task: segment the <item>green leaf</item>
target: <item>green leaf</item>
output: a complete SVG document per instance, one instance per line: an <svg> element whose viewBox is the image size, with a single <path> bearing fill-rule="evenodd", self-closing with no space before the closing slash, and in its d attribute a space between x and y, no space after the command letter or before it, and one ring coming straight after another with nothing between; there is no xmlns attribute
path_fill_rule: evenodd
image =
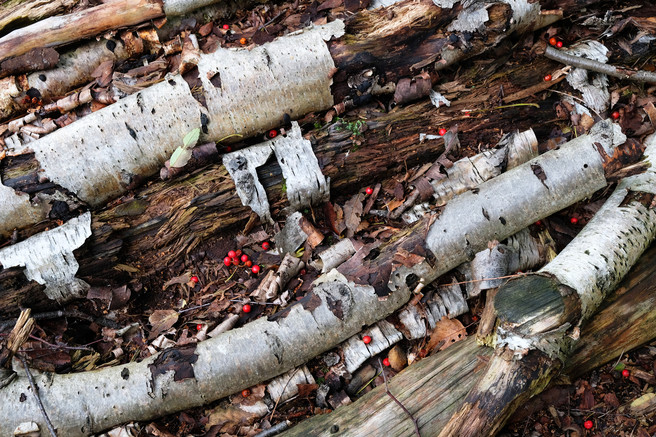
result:
<svg viewBox="0 0 656 437"><path fill-rule="evenodd" d="M193 148L198 140L200 135L200 128L196 128L192 130L184 137L183 142L183 147L188 148Z"/></svg>
<svg viewBox="0 0 656 437"><path fill-rule="evenodd" d="M192 155L192 150L182 147L178 147L171 156L169 165L173 168L174 167L182 167L186 165Z"/></svg>
<svg viewBox="0 0 656 437"><path fill-rule="evenodd" d="M622 371L626 367L625 364L626 363L620 362L614 367L614 370L618 371Z"/></svg>

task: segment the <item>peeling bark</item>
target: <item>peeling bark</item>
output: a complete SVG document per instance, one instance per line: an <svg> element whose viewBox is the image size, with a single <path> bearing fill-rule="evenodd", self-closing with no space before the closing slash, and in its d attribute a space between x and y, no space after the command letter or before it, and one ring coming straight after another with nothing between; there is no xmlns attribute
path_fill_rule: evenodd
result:
<svg viewBox="0 0 656 437"><path fill-rule="evenodd" d="M441 432L440 437L494 435L503 425L508 417L523 400L542 391L567 358L580 335L580 326L596 312L608 293L613 290L656 236L656 213L653 207L653 199L656 194L656 171L651 167L645 173L622 180L615 191L582 231L557 257L537 273L511 280L501 288L495 297L494 303L500 322L497 332L496 351L479 383L470 391L464 403ZM645 155L649 158L656 155L656 136L652 135L646 141ZM517 375L513 378L500 378L505 374Z"/></svg>

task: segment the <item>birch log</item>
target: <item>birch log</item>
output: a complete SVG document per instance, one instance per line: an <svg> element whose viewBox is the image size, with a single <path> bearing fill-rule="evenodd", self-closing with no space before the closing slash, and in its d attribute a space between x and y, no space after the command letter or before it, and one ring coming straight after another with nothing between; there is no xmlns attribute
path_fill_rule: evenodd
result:
<svg viewBox="0 0 656 437"><path fill-rule="evenodd" d="M573 379L606 363L611 362L624 353L656 338L656 311L652 311L656 303L656 247L652 247L645 253L598 313L594 315L581 329L581 339L576 344L563 372ZM484 362L493 355L493 349L478 346L473 337L452 346L441 352L410 366L389 381L389 389L417 419L422 436L437 436L485 370ZM281 437L307 436L320 437L333 437L337 428L338 434L352 437L368 437L372 435L388 435L396 437L415 437L413 424L405 413L385 392L385 386L381 385L351 404L340 408L328 414L318 415L304 421L282 434Z"/></svg>
<svg viewBox="0 0 656 437"><path fill-rule="evenodd" d="M497 350L480 381L469 393L463 405L445 427L440 436L472 436L495 435L520 402L542 390L560 368L580 335L580 325L594 314L608 293L614 288L656 236L656 213L653 201L656 191L656 172L652 167L645 173L624 179L595 216L569 245L551 262L537 273L509 281L496 295L494 303L500 322L497 332ZM652 135L645 142L647 159L656 156L656 136Z"/></svg>
<svg viewBox="0 0 656 437"><path fill-rule="evenodd" d="M438 219L430 227L426 241L426 222L398 236L369 261L361 258L351 265L344 264L319 277L308 294L300 301L268 319L260 319L196 345L169 349L142 362L76 375L43 375L39 377L43 402L53 418L57 417L56 428L65 435L74 436L99 431L128 420L143 420L209 402L285 372L336 345L396 310L409 300L413 284L409 274L415 272L421 281L427 282L456 266L462 258L448 253L456 244L431 245L430 235L443 225ZM591 142L598 142L610 149L624 138L606 121L590 134L562 146L481 185L479 193L497 193L497 198L487 200L525 211L542 196L549 195L548 208L533 208L535 213L549 215L605 186L601 158L590 157ZM40 419L36 403L29 400L22 403L16 401L27 389L27 380L21 376L0 391L0 402L5 406L0 413L0 435L8 434L20 423ZM507 197L507 192L495 188L504 187L531 166L540 165L550 186L527 191L533 195ZM570 187L556 182L551 168L559 162L558 173L581 173L581 162L576 157L577 153L587 156L588 180L578 179L582 187L573 200ZM492 239L500 236L497 225L484 227L469 244L473 250L480 250ZM456 242L467 238L460 223L446 233ZM505 231L516 233L523 220L508 220ZM450 207L471 211L469 202L459 202L455 199L442 214ZM539 218L530 216L529 224ZM538 178L531 172L529 179ZM436 259L445 261L433 264Z"/></svg>

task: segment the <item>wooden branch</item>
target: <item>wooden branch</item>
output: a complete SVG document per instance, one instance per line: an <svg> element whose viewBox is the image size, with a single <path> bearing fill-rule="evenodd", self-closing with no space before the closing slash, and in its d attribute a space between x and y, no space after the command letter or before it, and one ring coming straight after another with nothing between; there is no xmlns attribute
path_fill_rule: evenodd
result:
<svg viewBox="0 0 656 437"><path fill-rule="evenodd" d="M560 50L547 46L544 54L548 58L567 65L605 74L622 79L627 79L639 82L656 83L656 74L652 72L637 70L632 70L625 68L617 67L593 60L572 55Z"/></svg>
<svg viewBox="0 0 656 437"><path fill-rule="evenodd" d="M497 350L479 383L471 389L464 403L440 433L440 437L453 436L482 436L493 435L500 429L519 403L542 390L569 355L573 342L580 336L580 324L594 315L606 295L614 288L656 236L656 214L652 204L656 191L656 171L650 168L646 173L623 180L601 209L572 242L551 262L537 273L512 280L501 287L493 302L501 323L497 331ZM652 135L646 141L646 157L656 156L656 136Z"/></svg>
<svg viewBox="0 0 656 437"><path fill-rule="evenodd" d="M568 185L555 183L557 176L551 171L556 164L562 177L580 174L582 166L576 154L590 158L591 141L610 146L619 139L611 126L603 125L596 131L562 146L481 185L478 192L482 198L489 196L490 217L497 221L491 205L502 204L508 211L533 209L524 219L507 219L503 231L498 231L496 224L482 225L475 236L467 235L470 231L459 224L451 227L438 245L431 235L442 234L442 218L450 208L456 216L472 210L471 198L464 202L454 199L437 218L430 217L381 246L379 255L369 260L356 257L354 263L346 263L317 279L312 290L300 301L268 319L262 318L197 345L169 349L142 362L77 375L43 376L41 381L49 380L49 391L43 394L44 405L58 421L56 427L67 435L75 436L98 431L127 420L143 420L217 399L284 372L331 348L396 310L409 300L414 283L410 275L417 276L419 284L425 284L467 259L469 255L448 253L466 240L473 253L484 248L492 238L503 239L505 231L513 234L543 215L549 215L580 199L590 195L599 188L603 174L601 158L586 160L591 173L578 180L581 189L573 190ZM19 405L10 401L26 389L25 380L19 378L0 392L0 401L4 406L0 418L0 434L5 434L21 422L35 419L35 406L26 402ZM511 181L518 186L517 177L537 165L541 166L548 181L550 201L539 207L533 206L547 194L541 183L521 182L530 195L508 196L507 184ZM72 391L78 394L71 403L57 401ZM263 339L247 349L242 346L252 338ZM110 400L95 406L97 399ZM529 179L537 179L531 169ZM322 342L314 341L320 335Z"/></svg>
<svg viewBox="0 0 656 437"><path fill-rule="evenodd" d="M573 379L615 359L624 353L656 338L656 285L656 245L645 253L598 313L582 327L581 336L562 372ZM390 380L390 388L418 420L421 436L437 436L456 410L465 400L466 395L483 374L487 360L491 359L494 349L477 346L475 338L468 338L437 354L413 364ZM379 386L351 404L340 408L328 414L318 415L304 421L279 436L284 437L306 436L331 437L336 434L331 430L339 429L339 434L354 437L368 437L373 434L403 437L414 436L413 424L408 418L386 395L384 386Z"/></svg>
<svg viewBox="0 0 656 437"><path fill-rule="evenodd" d="M53 47L81 39L89 38L108 30L129 26L160 17L164 14L161 2L154 0L115 0L110 2L78 12L63 16L56 16L45 19L25 28L19 29L12 32L0 39L0 61L5 59L23 54L34 48L45 47Z"/></svg>
<svg viewBox="0 0 656 437"><path fill-rule="evenodd" d="M80 0L53 0L49 1L39 0L3 0L0 12L0 36L3 36L10 31L23 26L27 23L32 23L50 16L66 12L75 6Z"/></svg>

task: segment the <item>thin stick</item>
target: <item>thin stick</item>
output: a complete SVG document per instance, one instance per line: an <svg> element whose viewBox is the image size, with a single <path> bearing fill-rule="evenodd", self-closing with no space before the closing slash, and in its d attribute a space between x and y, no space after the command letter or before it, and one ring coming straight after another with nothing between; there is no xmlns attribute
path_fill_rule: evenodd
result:
<svg viewBox="0 0 656 437"><path fill-rule="evenodd" d="M52 437L57 437L56 432L46 412L38 393L38 389L36 385L27 363L25 357L19 354L18 356L23 365L31 387L38 404L46 423L47 428L51 436Z"/></svg>
<svg viewBox="0 0 656 437"><path fill-rule="evenodd" d="M656 83L656 73L640 70L636 71L610 65L593 60L575 56L548 46L545 52L545 57L561 63L588 70L593 71L622 79L628 79L639 82Z"/></svg>
<svg viewBox="0 0 656 437"><path fill-rule="evenodd" d="M290 382L291 382L296 373L298 372L299 368L296 368L296 369L292 374L284 386L279 397L278 398L275 405L269 418L269 421L271 421L274 415L281 398Z"/></svg>
<svg viewBox="0 0 656 437"><path fill-rule="evenodd" d="M406 407L390 392L388 384L382 363L379 356L378 361L382 372L385 384L386 392L402 409L410 418L414 425L415 430L415 434L419 437L421 437L420 430L419 432L418 422Z"/></svg>

